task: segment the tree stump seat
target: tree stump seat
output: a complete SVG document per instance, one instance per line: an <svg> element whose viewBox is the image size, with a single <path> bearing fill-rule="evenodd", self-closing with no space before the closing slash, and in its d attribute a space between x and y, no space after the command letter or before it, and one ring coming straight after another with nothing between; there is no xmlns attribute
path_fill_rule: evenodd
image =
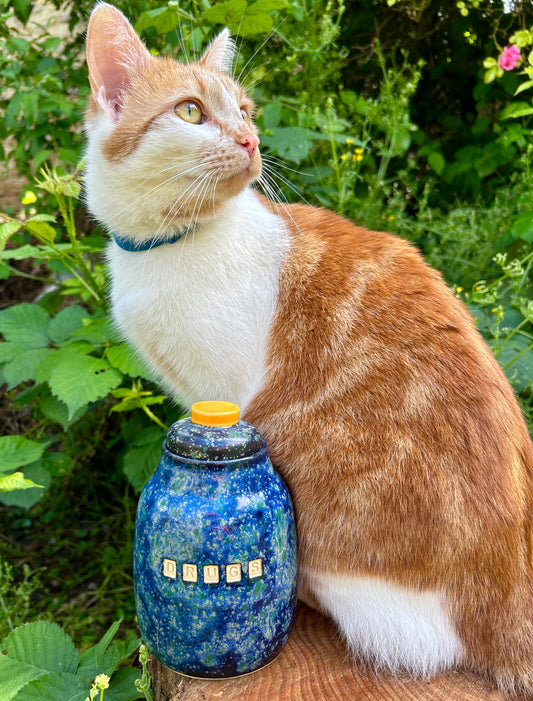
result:
<svg viewBox="0 0 533 701"><path fill-rule="evenodd" d="M378 675L353 661L331 621L302 603L298 603L294 627L289 641L279 656L268 666L252 674L233 679L211 680L192 679L171 671L152 658L150 663L156 701L364 701L451 701L504 701L505 697L489 682L467 672L452 671L438 676L430 681L393 678L382 674Z"/></svg>

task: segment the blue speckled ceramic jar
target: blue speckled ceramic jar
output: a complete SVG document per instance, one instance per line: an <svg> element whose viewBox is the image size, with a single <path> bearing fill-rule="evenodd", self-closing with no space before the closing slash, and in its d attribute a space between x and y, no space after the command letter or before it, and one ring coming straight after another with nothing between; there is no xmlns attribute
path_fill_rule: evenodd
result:
<svg viewBox="0 0 533 701"><path fill-rule="evenodd" d="M142 636L151 653L167 667L187 675L206 678L231 677L255 671L275 658L287 641L292 625L296 601L297 552L293 506L286 486L271 464L264 440L253 426L238 419L238 406L219 402L207 402L194 405L191 417L175 423L169 430L158 468L143 490L137 509L134 546L134 575L136 608ZM202 425L216 422L227 425Z"/></svg>

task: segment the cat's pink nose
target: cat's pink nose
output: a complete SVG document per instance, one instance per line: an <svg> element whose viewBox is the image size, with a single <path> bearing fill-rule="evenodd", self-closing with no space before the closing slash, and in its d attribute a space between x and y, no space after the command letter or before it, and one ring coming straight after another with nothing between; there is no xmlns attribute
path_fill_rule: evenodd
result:
<svg viewBox="0 0 533 701"><path fill-rule="evenodd" d="M246 135L240 142L242 146L246 148L251 159L253 157L254 153L260 142L259 138L255 135Z"/></svg>

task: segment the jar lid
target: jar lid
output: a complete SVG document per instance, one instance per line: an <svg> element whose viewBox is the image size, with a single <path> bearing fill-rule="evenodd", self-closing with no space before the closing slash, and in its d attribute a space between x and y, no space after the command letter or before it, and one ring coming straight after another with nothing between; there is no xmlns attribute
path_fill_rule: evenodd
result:
<svg viewBox="0 0 533 701"><path fill-rule="evenodd" d="M191 411L191 422L207 426L217 426L221 427L233 425L239 422L240 410L238 406L232 402L222 401L203 401L192 404Z"/></svg>
<svg viewBox="0 0 533 701"><path fill-rule="evenodd" d="M191 409L191 417L175 422L168 431L165 448L177 456L203 461L226 461L250 456L261 450L266 443L257 429L252 425L239 419L240 411L238 406L230 402L213 401L195 403Z"/></svg>

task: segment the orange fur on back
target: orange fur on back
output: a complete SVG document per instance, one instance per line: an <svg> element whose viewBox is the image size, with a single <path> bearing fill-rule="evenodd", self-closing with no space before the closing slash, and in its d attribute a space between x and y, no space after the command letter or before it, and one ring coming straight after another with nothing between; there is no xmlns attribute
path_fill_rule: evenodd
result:
<svg viewBox="0 0 533 701"><path fill-rule="evenodd" d="M500 679L508 675L506 658L510 653L531 678L533 651L532 486L533 448L515 398L505 376L477 331L467 311L413 247L391 235L364 230L326 211L295 205L288 207L288 222L292 229L292 249L282 273L280 301L270 339L267 376L263 387L246 411L246 419L258 426L267 440L273 461L291 486L298 517L300 557L304 571L381 577L409 588L444 591L452 606L470 663L479 669L501 668Z"/></svg>

